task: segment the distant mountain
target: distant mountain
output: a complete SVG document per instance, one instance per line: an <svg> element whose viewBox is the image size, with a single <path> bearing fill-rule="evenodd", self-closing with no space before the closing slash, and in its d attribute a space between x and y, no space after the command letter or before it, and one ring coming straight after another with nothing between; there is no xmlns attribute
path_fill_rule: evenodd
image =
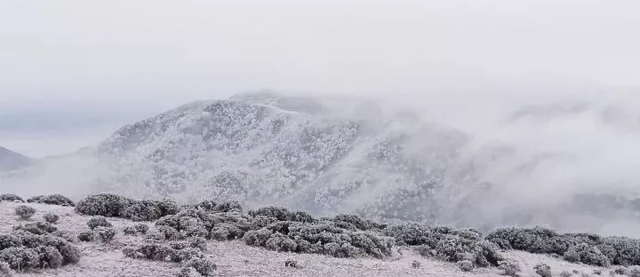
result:
<svg viewBox="0 0 640 277"><path fill-rule="evenodd" d="M427 121L408 110L398 112L381 107L375 102L356 99L287 96L271 92L236 94L229 99L193 102L144 120L123 127L97 146L86 148L72 155L46 158L34 166L8 177L0 177L2 186L16 192L63 193L76 199L89 193L114 192L140 198L170 196L181 201L190 202L206 199L217 201L236 200L249 207L275 205L304 210L319 215L354 213L378 220L405 220L473 227L484 229L507 225L548 225L562 230L598 232L606 228L619 235L621 229L606 224L618 220L629 220L634 225L640 217L632 201L640 196L617 189L624 179L602 178L610 175L589 169L601 166L594 151L576 152L563 144L546 147L536 139L526 146L478 138L454 128ZM569 114L594 110L586 105L521 110L504 123L509 135L530 136L533 132L524 117L544 117L543 121ZM550 136L546 142L553 142L556 134L568 136L567 145L575 144L573 134L554 131L540 133ZM626 195L625 205L612 205L606 195ZM607 216L592 211L604 210L606 206Z"/></svg>
<svg viewBox="0 0 640 277"><path fill-rule="evenodd" d="M30 163L30 159L27 157L0 146L0 171L6 171L20 168L28 166Z"/></svg>

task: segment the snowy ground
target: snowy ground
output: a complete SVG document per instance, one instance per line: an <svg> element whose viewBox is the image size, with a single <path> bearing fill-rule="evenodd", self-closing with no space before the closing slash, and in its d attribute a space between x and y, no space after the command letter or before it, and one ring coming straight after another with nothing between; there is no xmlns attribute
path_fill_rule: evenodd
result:
<svg viewBox="0 0 640 277"><path fill-rule="evenodd" d="M298 277L307 276L347 276L352 277L363 276L503 276L499 269L477 269L471 273L464 273L453 264L427 259L415 254L408 250L399 249L393 257L387 260L367 259L345 259L309 254L281 253L244 245L241 241L221 242L209 241L206 254L214 259L218 267L217 274L221 276L294 276ZM125 236L120 232L111 244L105 244L98 242L85 243L75 242L82 248L83 256L78 264L50 270L21 274L17 276L57 276L62 277L73 276L108 277L175 276L179 269L179 265L174 263L149 261L126 258L121 251L124 247L143 244L143 237ZM504 252L505 256L518 262L522 269L521 276L537 276L532 268L540 261L550 265L555 276L563 271L577 270L579 274L584 273L592 274L595 267L567 263L548 256L538 255L522 252ZM57 225L59 230L71 232L75 237L80 231L87 230L86 221L90 218L74 213L73 208L39 204L27 203L26 205L36 208L37 213L31 220L40 220L47 211L61 216ZM21 223L14 213L14 208L23 204L22 203L0 202L0 234L10 233L13 227ZM109 221L120 231L126 226L135 224L131 221L113 218ZM289 268L284 265L286 259L295 259L302 268ZM423 265L419 268L414 268L410 265L415 259ZM614 269L601 269L603 273L602 276L609 276L608 272Z"/></svg>

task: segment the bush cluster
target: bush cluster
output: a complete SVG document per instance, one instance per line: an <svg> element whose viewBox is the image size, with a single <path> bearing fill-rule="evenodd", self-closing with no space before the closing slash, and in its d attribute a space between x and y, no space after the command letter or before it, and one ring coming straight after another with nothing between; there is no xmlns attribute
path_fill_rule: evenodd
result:
<svg viewBox="0 0 640 277"><path fill-rule="evenodd" d="M606 267L610 265L621 265L625 266L636 265L640 265L640 240L621 237L602 237L592 234L574 233L560 234L552 230L538 227L533 228L507 228L499 229L487 235L486 239L495 243L503 249L512 249L541 254L553 254L561 257L570 262L578 262L590 265Z"/></svg>
<svg viewBox="0 0 640 277"><path fill-rule="evenodd" d="M256 230L252 230L246 233L243 237L244 242L248 245L265 247L271 250L289 252L322 254L337 257L363 257L367 256L381 258L391 255L391 248L394 244L393 239L376 232L364 231L353 231L336 226L337 224L332 221L319 221L315 223L305 223L293 221L281 221L270 224L266 227Z"/></svg>
<svg viewBox="0 0 640 277"><path fill-rule="evenodd" d="M13 194L0 194L0 201L20 202L24 203L25 202L20 196Z"/></svg>
<svg viewBox="0 0 640 277"><path fill-rule="evenodd" d="M27 232L38 235L42 235L52 233L57 231L57 227L54 225L50 223L46 222L30 222L23 225L15 226L13 229L16 231L22 231Z"/></svg>
<svg viewBox="0 0 640 277"><path fill-rule="evenodd" d="M121 196L113 194L98 194L87 197L76 204L75 211L80 214L88 215L123 218L135 221L151 221L156 220L164 216L177 213L179 209L176 203L170 200L144 200L140 201L134 200Z"/></svg>
<svg viewBox="0 0 640 277"><path fill-rule="evenodd" d="M75 206L74 202L68 198L60 194L55 194L51 195L40 195L32 197L28 199L27 198L27 202L32 203L37 203L62 206L73 207Z"/></svg>
<svg viewBox="0 0 640 277"><path fill-rule="evenodd" d="M212 276L217 267L215 263L210 259L206 257L201 248L191 247L196 246L202 247L201 243L205 241L199 239L193 239L186 243L172 243L172 247L168 247L160 244L146 244L136 249L130 248L125 248L122 253L127 257L138 259L144 259L158 261L174 262L182 264L182 269L177 276Z"/></svg>
<svg viewBox="0 0 640 277"><path fill-rule="evenodd" d="M19 229L8 235L0 235L0 263L5 263L12 269L21 272L33 269L48 268L58 268L65 265L78 263L80 256L80 250L74 245L65 239L48 234L42 235L35 234Z"/></svg>
<svg viewBox="0 0 640 277"><path fill-rule="evenodd" d="M117 233L115 229L111 227L110 227L99 226L95 228L95 232L102 242L107 243L111 242L114 238L116 234Z"/></svg>
<svg viewBox="0 0 640 277"><path fill-rule="evenodd" d="M410 224L405 224L389 226L383 230L384 234L395 238L396 242L401 245L413 246L422 256L433 257L449 262L469 261L475 266L479 267L498 266L498 263L503 260L499 247L494 243L483 239L482 235L478 231L465 229L461 230L448 227L433 227L412 223Z"/></svg>
<svg viewBox="0 0 640 277"><path fill-rule="evenodd" d="M45 213L47 214L43 215L43 219L47 222L53 224L57 223L58 219L59 221L59 216L55 214L51 213Z"/></svg>
<svg viewBox="0 0 640 277"><path fill-rule="evenodd" d="M23 220L29 220L36 212L36 210L32 207L24 205L21 205L15 208L15 214L21 218Z"/></svg>
<svg viewBox="0 0 640 277"><path fill-rule="evenodd" d="M87 222L87 226L92 230L96 229L98 227L112 227L112 224L103 216L97 216L90 218Z"/></svg>

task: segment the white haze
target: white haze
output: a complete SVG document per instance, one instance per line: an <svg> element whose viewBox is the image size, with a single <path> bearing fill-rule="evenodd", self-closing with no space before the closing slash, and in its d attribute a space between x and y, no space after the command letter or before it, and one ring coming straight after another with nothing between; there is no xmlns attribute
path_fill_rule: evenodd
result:
<svg viewBox="0 0 640 277"><path fill-rule="evenodd" d="M82 1L78 0L38 1L4 0L0 8L0 107L65 101L79 105L106 103L110 115L139 110L146 116L196 99L220 99L240 91L263 88L312 94L355 95L378 98L389 107L415 110L426 119L457 128L473 136L477 145L492 142L504 142L515 146L519 152L516 160L508 160L487 174L505 187L503 196L533 207L541 207L565 200L565 196L584 191L604 191L628 196L640 192L640 175L636 161L640 160L640 81L639 77L640 50L640 2L629 0L595 1L511 1L501 0L479 1L170 1ZM53 137L44 136L27 147L28 140L14 134L0 133L0 142L15 145L35 156L70 151L99 141L109 131L97 130L86 139L66 137L64 146ZM41 192L75 191L80 182L93 176L56 176L56 172L48 172ZM640 231L639 223L613 219L604 223L598 232L629 235ZM544 160L531 172L514 174L509 167L547 153L561 154L561 158ZM540 114L509 121L509 114L529 105L555 106ZM577 112L559 112L565 106L585 103L587 107ZM510 207L489 207L488 212L505 212ZM80 167L75 160L58 166Z"/></svg>

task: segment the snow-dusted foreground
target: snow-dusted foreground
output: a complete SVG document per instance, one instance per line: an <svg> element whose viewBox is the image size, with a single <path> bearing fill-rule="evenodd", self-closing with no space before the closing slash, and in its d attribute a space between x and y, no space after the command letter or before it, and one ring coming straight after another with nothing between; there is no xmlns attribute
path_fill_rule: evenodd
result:
<svg viewBox="0 0 640 277"><path fill-rule="evenodd" d="M313 254L300 254L277 252L245 245L241 240L224 242L208 241L208 249L205 253L217 263L217 275L222 276L397 276L502 276L503 272L496 268L486 268L476 269L470 273L463 272L454 264L427 259L406 249L400 248L395 249L393 256L385 260L372 259L345 259ZM74 242L81 248L82 258L78 264L65 266L60 268L17 274L19 276L85 276L98 277L175 276L181 267L175 263L152 261L126 258L121 250L126 247L136 247L144 244L144 238L140 236L125 236L121 231L126 226L133 226L135 222L117 218L108 218L118 231L115 240L107 244L99 242ZM70 207L29 203L15 203L4 201L0 203L0 234L9 234L14 227L22 223L14 213L14 209L20 205L31 206L37 210L31 221L42 220L42 216L48 211L61 217L57 224L59 230L69 232L75 237L80 232L88 229L86 222L91 217L79 215ZM594 269L602 270L602 275L607 277L614 268L605 269L569 263L551 257L516 251L504 252L505 257L517 261L522 269L520 276L537 276L533 267L539 263L545 263L551 266L554 276L560 276L561 272L578 270L576 276L580 276L584 273L594 276ZM298 262L299 268L284 267L286 259L292 259ZM412 266L413 261L417 261L422 265L417 268ZM148 227L154 228L151 222Z"/></svg>

